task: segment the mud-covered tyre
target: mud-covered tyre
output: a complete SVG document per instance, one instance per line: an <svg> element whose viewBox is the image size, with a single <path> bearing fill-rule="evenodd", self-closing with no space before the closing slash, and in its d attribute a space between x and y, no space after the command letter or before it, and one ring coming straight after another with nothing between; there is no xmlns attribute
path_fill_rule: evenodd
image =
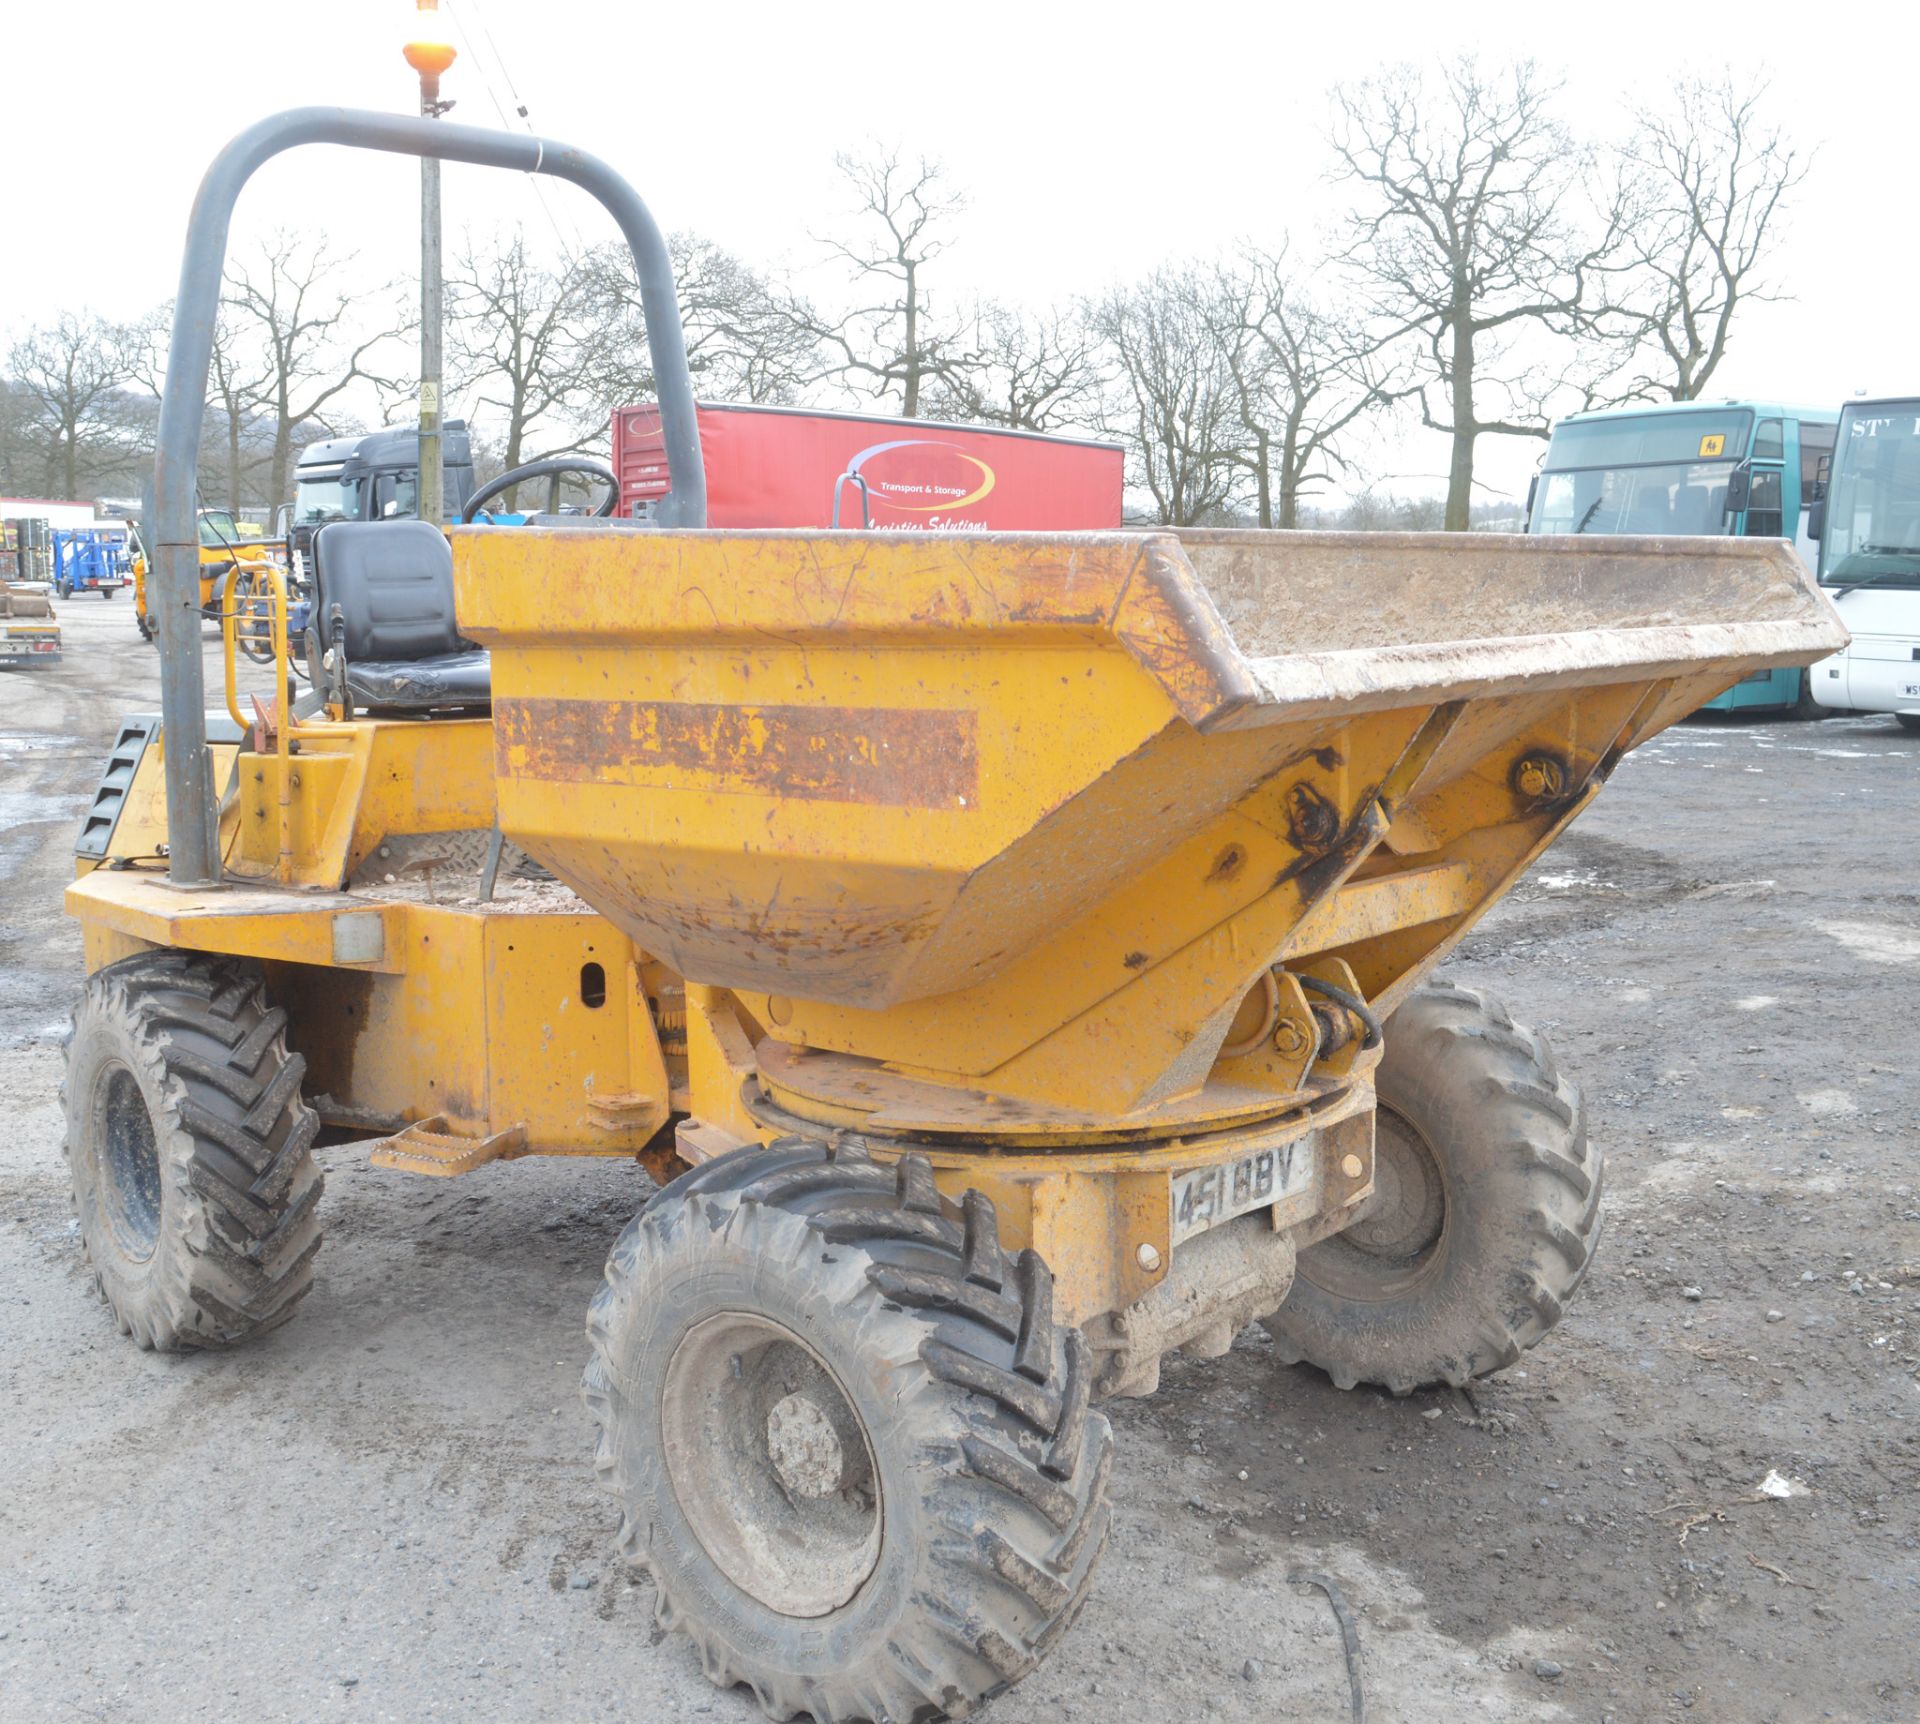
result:
<svg viewBox="0 0 1920 1724"><path fill-rule="evenodd" d="M101 969L88 979L68 1036L63 1096L68 1157L82 1238L99 1288L122 1330L148 1349L175 1350L236 1344L284 1322L312 1284L322 1176L310 1153L319 1122L300 1095L305 1060L285 1048L285 1011L267 1006L258 968L235 959L156 950Z"/></svg>
<svg viewBox="0 0 1920 1724"><path fill-rule="evenodd" d="M962 1717L1028 1673L1079 1612L1107 1535L1111 1429L1090 1405L1091 1367L1080 1333L1053 1322L1051 1274L1035 1252L1003 1253L991 1203L974 1191L958 1206L940 1197L923 1156L882 1167L855 1150L788 1138L707 1162L662 1190L619 1237L588 1319L592 1355L582 1390L598 1429L597 1470L623 1507L622 1552L653 1575L658 1623L689 1636L716 1685L746 1684L771 1719L807 1714L824 1724Z"/></svg>
<svg viewBox="0 0 1920 1724"><path fill-rule="evenodd" d="M1283 1360L1316 1364L1342 1389L1369 1381L1400 1395L1432 1383L1459 1384L1512 1364L1558 1322L1588 1268L1601 1228L1602 1156L1588 1144L1583 1097L1560 1073L1544 1041L1486 994L1436 981L1415 992L1387 1021L1385 1050L1378 1072L1377 1197L1354 1226L1301 1252L1289 1298L1266 1322Z"/></svg>

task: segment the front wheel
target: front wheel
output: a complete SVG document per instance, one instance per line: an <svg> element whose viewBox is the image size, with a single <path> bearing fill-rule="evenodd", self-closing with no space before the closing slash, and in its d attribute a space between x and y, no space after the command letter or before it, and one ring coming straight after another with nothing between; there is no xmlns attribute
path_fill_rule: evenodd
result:
<svg viewBox="0 0 1920 1724"><path fill-rule="evenodd" d="M72 1022L63 1090L66 1143L81 1234L100 1291L126 1334L148 1349L176 1350L236 1343L284 1322L312 1284L322 1177L310 1154L319 1121L300 1096L305 1061L285 1049L285 1011L267 1006L258 969L233 959L153 950L104 968L89 978Z"/></svg>
<svg viewBox="0 0 1920 1724"><path fill-rule="evenodd" d="M1280 1310L1265 1321L1284 1360L1316 1364L1342 1389L1370 1381L1400 1395L1436 1381L1458 1385L1513 1363L1557 1323L1588 1268L1600 1230L1602 1155L1587 1142L1583 1098L1559 1073L1546 1043L1487 994L1437 981L1418 990L1390 1017L1377 1078L1376 1194L1353 1226L1300 1252L1293 1287Z"/></svg>
<svg viewBox="0 0 1920 1724"><path fill-rule="evenodd" d="M652 1573L660 1625L691 1637L713 1683L749 1685L770 1719L806 1713L826 1724L961 1717L1026 1674L1079 1612L1108 1529L1109 1423L1090 1407L1091 1368L1081 1335L1053 1323L1051 1274L1035 1252L1002 1253L990 1202L971 1191L959 1207L940 1196L923 1156L882 1167L860 1154L797 1138L716 1158L665 1187L619 1238L588 1319L592 1356L582 1390L598 1429L597 1468L623 1507L622 1551Z"/></svg>

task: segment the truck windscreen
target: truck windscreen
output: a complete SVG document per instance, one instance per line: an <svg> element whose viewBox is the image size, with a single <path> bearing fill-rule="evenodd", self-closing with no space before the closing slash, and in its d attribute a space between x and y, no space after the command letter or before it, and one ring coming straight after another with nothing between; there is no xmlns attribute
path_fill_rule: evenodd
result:
<svg viewBox="0 0 1920 1724"><path fill-rule="evenodd" d="M343 479L337 475L301 477L297 485L293 519L297 525L312 525L333 520L360 518L359 492L361 481Z"/></svg>
<svg viewBox="0 0 1920 1724"><path fill-rule="evenodd" d="M1842 411L1820 555L1820 580L1827 586L1866 585L1920 589L1920 401L1850 405Z"/></svg>
<svg viewBox="0 0 1920 1724"><path fill-rule="evenodd" d="M1729 472L1748 450L1753 415L1745 410L1696 411L1563 421L1553 433L1527 528L1532 533L1722 534L1726 529L1725 508Z"/></svg>

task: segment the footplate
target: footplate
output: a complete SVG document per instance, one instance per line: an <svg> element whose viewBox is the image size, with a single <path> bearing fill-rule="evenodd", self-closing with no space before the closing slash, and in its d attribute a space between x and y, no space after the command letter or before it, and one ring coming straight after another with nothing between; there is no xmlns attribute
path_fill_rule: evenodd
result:
<svg viewBox="0 0 1920 1724"><path fill-rule="evenodd" d="M445 1115L434 1115L410 1125L396 1134L375 1141L371 1147L370 1162L373 1166L438 1177L462 1175L490 1162L512 1159L529 1153L526 1126L516 1125L485 1137L472 1137L451 1132Z"/></svg>

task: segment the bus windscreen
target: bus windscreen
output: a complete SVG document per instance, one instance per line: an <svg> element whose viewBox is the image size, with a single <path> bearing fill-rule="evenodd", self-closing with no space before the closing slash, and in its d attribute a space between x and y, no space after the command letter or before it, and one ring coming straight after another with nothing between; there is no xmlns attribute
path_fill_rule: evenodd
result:
<svg viewBox="0 0 1920 1724"><path fill-rule="evenodd" d="M1653 414L1600 419L1562 421L1553 431L1545 463L1547 471L1718 460L1736 461L1746 456L1753 415L1745 410L1703 410L1698 412Z"/></svg>
<svg viewBox="0 0 1920 1724"><path fill-rule="evenodd" d="M1752 413L1736 410L1702 411L1562 422L1553 432L1543 472L1536 487L1527 530L1537 534L1717 535L1724 532L1728 479L1735 464L1746 454L1752 423Z"/></svg>
<svg viewBox="0 0 1920 1724"><path fill-rule="evenodd" d="M1820 554L1820 579L1824 585L1920 588L1920 402L1892 404L1878 402L1846 405L1842 413Z"/></svg>

